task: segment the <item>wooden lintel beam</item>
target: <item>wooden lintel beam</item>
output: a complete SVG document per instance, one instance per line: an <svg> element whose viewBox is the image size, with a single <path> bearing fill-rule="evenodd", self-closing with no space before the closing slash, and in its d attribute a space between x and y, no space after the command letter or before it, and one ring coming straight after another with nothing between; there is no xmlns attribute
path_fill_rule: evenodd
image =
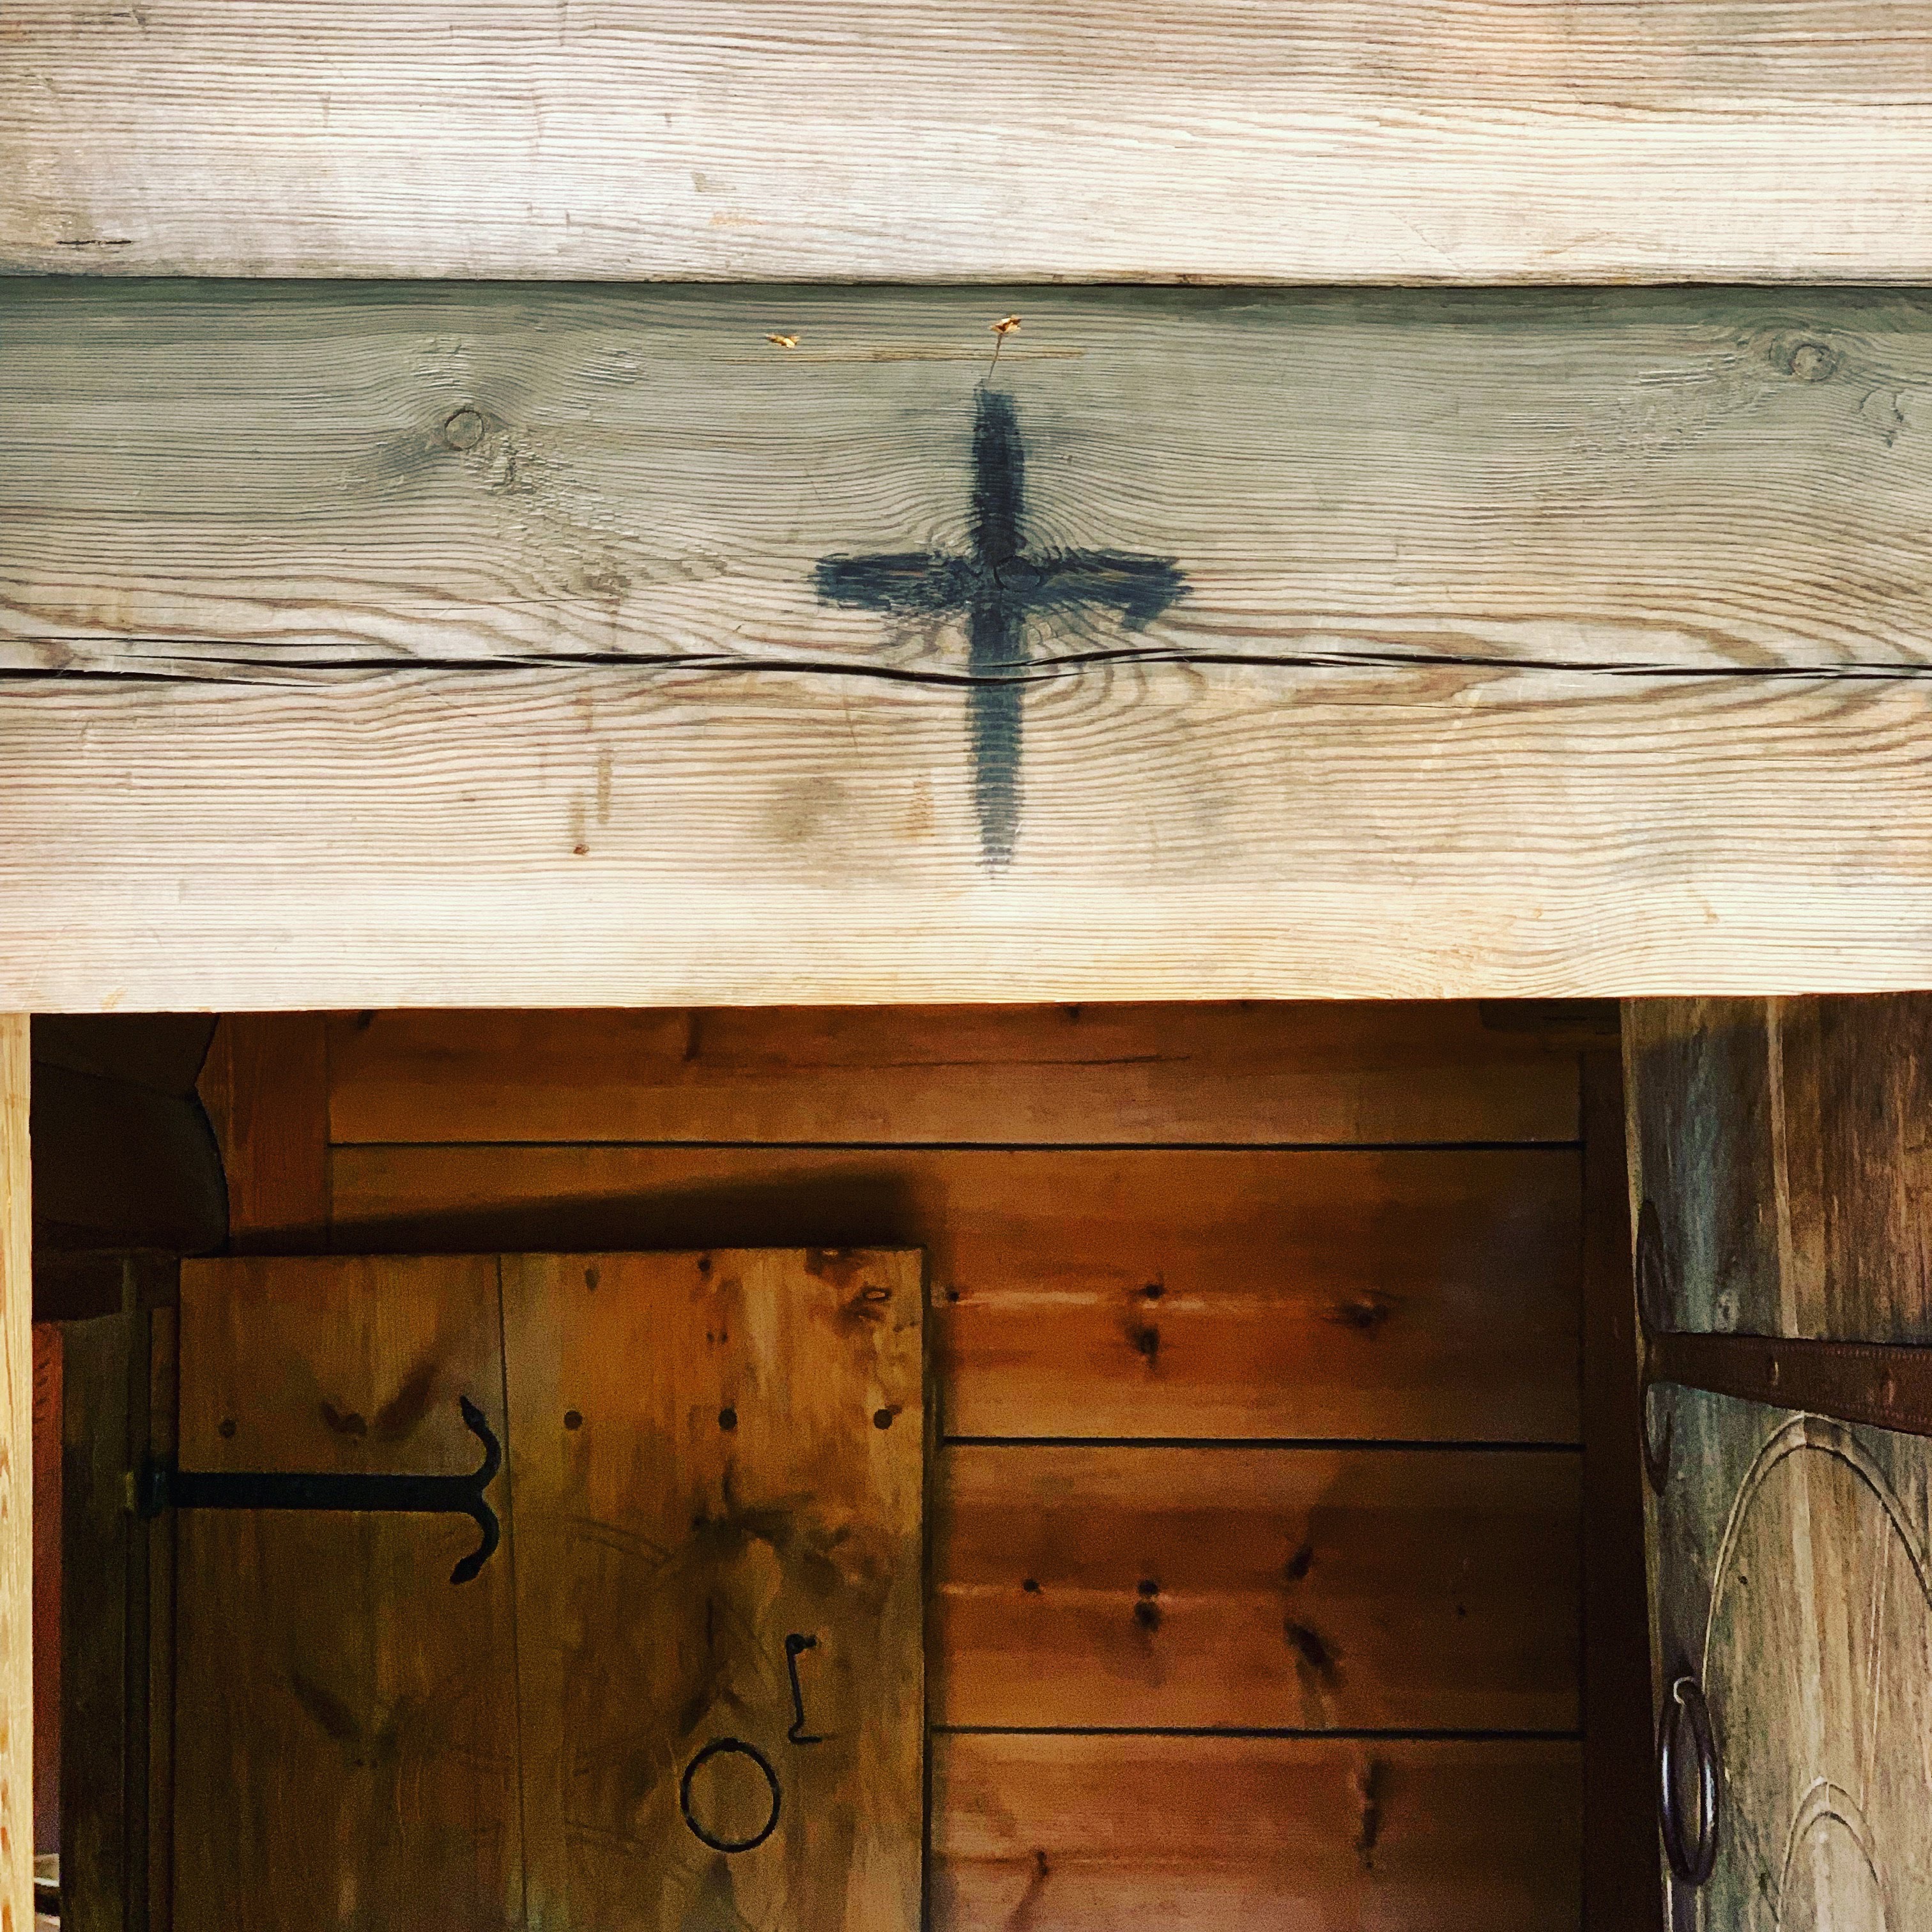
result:
<svg viewBox="0 0 1932 1932"><path fill-rule="evenodd" d="M1683 991L1864 991L1932 984L1932 578L1917 566L1932 487L1912 398L1932 392L1932 300L1886 290L1268 292L136 285L100 280L0 285L0 1000L47 1010L1466 996L1586 998ZM1010 341L986 328L1009 305L1024 317Z"/></svg>

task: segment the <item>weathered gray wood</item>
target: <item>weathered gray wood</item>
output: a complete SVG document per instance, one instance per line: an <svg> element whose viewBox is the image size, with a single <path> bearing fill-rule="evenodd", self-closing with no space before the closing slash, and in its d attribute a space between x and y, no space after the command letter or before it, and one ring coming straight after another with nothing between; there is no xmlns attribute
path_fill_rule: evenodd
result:
<svg viewBox="0 0 1932 1932"><path fill-rule="evenodd" d="M1633 1004L1627 1022L1643 1196L1653 1202L1670 1266L1674 1325L1697 1330L1919 1344L1932 1341L1932 1160L1928 1158L1932 1105L1932 994L1905 994L1887 998L1659 1000Z"/></svg>
<svg viewBox="0 0 1932 1932"><path fill-rule="evenodd" d="M1930 578L1918 568L1932 466L1911 417L1932 386L1932 301L1902 293L1290 296L1042 292L986 388L988 299L969 292L223 289L22 284L1 292L1 662L19 680L0 697L0 994L37 1007L599 1004L1870 989L1932 979ZM981 626L988 568L946 572L1014 506L976 471L975 438L1025 455L1016 539L1039 566L1003 581L1000 622ZM885 578L822 564L855 555L901 559Z"/></svg>
<svg viewBox="0 0 1932 1932"><path fill-rule="evenodd" d="M1723 1767L1724 1803L1716 1869L1701 1895L1701 1924L1764 1932L1792 1926L1916 1925L1932 1914L1932 1796L1922 1742L1932 1723L1932 1609L1927 1537L1932 1447L1920 1438L1858 1429L1695 1391L1672 1389L1664 1396L1674 1435L1669 1487L1654 1507L1658 1696L1680 1670L1696 1672L1708 1696Z"/></svg>
<svg viewBox="0 0 1932 1932"><path fill-rule="evenodd" d="M0 993L25 1007L616 1004L1641 992L1672 987L1886 986L1932 977L1932 689L1852 680L1604 679L1584 672L1278 670L1168 668L1048 682L1028 699L1024 817L1012 863L989 868L981 854L959 694L805 674L671 674L602 670L357 675L319 688L40 681L0 706Z"/></svg>
<svg viewBox="0 0 1932 1932"><path fill-rule="evenodd" d="M1922 15L1905 0L1661 0L1630 8L1469 0L1424 8L1326 0L1290 10L1214 4L1123 13L1088 0L980 0L944 14L857 0L778 10L736 0L693 10L636 0L385 4L383 0L181 0L102 9L80 0L19 0L4 46L0 260L13 266L205 273L958 278L994 276L1455 280L1922 276L1932 261L1931 62Z"/></svg>
<svg viewBox="0 0 1932 1932"><path fill-rule="evenodd" d="M1932 1451L1926 1442L1661 1384L1649 1391L1645 1423L1665 1479L1648 1508L1653 1654L1659 1705L1679 1672L1699 1676L1709 1700L1723 1768L1724 1810L1716 1869L1697 1906L1699 1924L1741 1928L1918 1924L1932 1911L1932 1777L1922 1744L1932 1718ZM1632 1199L1652 1226L1643 1317L1654 1328L1924 1340L1923 1030L1932 1003L1917 997L1879 1000L1666 1000L1626 1010Z"/></svg>
<svg viewBox="0 0 1932 1932"><path fill-rule="evenodd" d="M976 402L1004 310L1023 313L993 372L1024 448L1022 544L1034 556L1095 549L1173 561L1184 594L1138 626L1096 603L1032 608L1013 677L1084 664L1114 700L1135 664L1505 663L1723 671L1892 670L1928 662L1932 578L1922 562L1932 483L1932 296L1891 292L1222 292L224 287L30 282L0 286L0 668L249 675L313 664L550 661L838 668L943 682L969 670L962 615L853 608L818 596L814 573L828 556L970 549Z"/></svg>

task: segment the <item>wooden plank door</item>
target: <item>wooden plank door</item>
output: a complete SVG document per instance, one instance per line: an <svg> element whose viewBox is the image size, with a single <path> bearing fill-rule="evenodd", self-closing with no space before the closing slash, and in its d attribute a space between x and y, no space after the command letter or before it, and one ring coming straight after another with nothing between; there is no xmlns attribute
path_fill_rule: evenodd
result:
<svg viewBox="0 0 1932 1932"><path fill-rule="evenodd" d="M506 1257L503 1274L518 1501L518 1576L530 1927L604 1932L913 1932L920 1922L923 1799L922 1258L916 1252L734 1252L694 1254Z"/></svg>
<svg viewBox="0 0 1932 1932"><path fill-rule="evenodd" d="M248 1259L188 1264L182 1289L176 1636L174 1924L244 1932L434 1924L470 1931L703 1926L722 1932L908 1932L920 1922L924 1834L922 1264L918 1254L721 1252L704 1255ZM504 1458L484 1493L501 1534L478 1568L479 1526L464 1514L214 1506L244 1476L466 1477L488 1435Z"/></svg>
<svg viewBox="0 0 1932 1932"><path fill-rule="evenodd" d="M521 1926L524 1883L514 1700L514 1603L510 1563L499 1556L459 1587L452 1570L477 1544L476 1527L464 1517L196 1509L182 1511L177 1525L174 1925L238 1932L371 1932L411 1922L483 1930ZM488 1256L455 1260L262 1258L188 1264L183 1269L180 1327L179 1465L194 1471L465 1473L478 1466L478 1443L459 1406L466 1398L501 1442L507 1435L496 1263Z"/></svg>
<svg viewBox="0 0 1932 1932"><path fill-rule="evenodd" d="M1932 1450L1912 1411L1913 1346L1932 1342L1932 998L1796 1001L1681 1000L1634 1006L1626 1019L1633 1198L1647 1385L1644 1407L1656 1717L1679 1770L1678 1866L1664 1865L1674 1928L1879 1930L1932 1924ZM1704 1876L1696 1766L1700 1697L1717 1778L1715 1845Z"/></svg>

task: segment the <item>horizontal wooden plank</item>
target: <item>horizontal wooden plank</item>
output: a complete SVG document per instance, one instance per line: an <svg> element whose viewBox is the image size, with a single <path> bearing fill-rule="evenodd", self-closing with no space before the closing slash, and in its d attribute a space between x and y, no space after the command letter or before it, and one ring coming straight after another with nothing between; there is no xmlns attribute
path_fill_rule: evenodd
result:
<svg viewBox="0 0 1932 1932"><path fill-rule="evenodd" d="M1126 16L1088 0L980 0L943 18L864 0L785 14L732 0L693 13L656 0L507 1L482 10L450 0L395 8L374 0L193 0L107 12L79 0L22 0L10 10L0 264L128 272L490 276L1539 280L1924 277L1932 262L1932 42L1910 0L1688 0L1616 10L1479 0L1398 9L1330 0L1278 14L1226 1Z"/></svg>
<svg viewBox="0 0 1932 1932"><path fill-rule="evenodd" d="M1405 1932L1573 1932L1578 1922L1581 1807L1576 1746L1549 1740L1430 1741L954 1735L934 1739L933 1918L936 1932L1111 1932L1133 1924L1192 1932L1240 1927L1402 1928Z"/></svg>
<svg viewBox="0 0 1932 1932"><path fill-rule="evenodd" d="M1508 1450L1077 1448L951 1447L938 1458L931 1694L937 1722L970 1727L1249 1727L1568 1731L1578 1724L1578 1462L1574 1454Z"/></svg>
<svg viewBox="0 0 1932 1932"><path fill-rule="evenodd" d="M115 284L35 280L0 286L1 668L278 674L314 664L574 662L839 667L957 686L1088 665L1082 712L1121 696L1144 663L1526 663L1719 670L1923 666L1932 632L1932 579L1917 564L1932 490L1932 295L1905 291L1355 291L678 290ZM969 651L961 603L975 530L976 434L989 410L1010 412L1017 540L1043 569L1110 554L1168 568L1175 594L1135 604L1101 582L1016 590L1024 634ZM826 560L933 553L956 572L877 604L825 575ZM988 386L988 322L1022 312ZM604 796L586 797L574 843L598 844Z"/></svg>
<svg viewBox="0 0 1932 1932"><path fill-rule="evenodd" d="M1444 667L1404 671L1174 666L1047 680L1027 694L1024 818L1010 863L986 863L959 693L855 678L590 670L356 674L308 688L28 679L0 694L0 1000L22 1009L558 1005L1622 994L1878 988L1932 982L1932 782L1927 691L1914 681L1747 676L1705 679Z"/></svg>
<svg viewBox="0 0 1932 1932"><path fill-rule="evenodd" d="M1281 1004L1097 1005L486 1012L401 1011L339 1016L329 1026L329 1137L334 1144L548 1142L987 1144L1350 1144L1573 1141L1579 1131L1576 1060L1484 1024L1466 1003Z"/></svg>
<svg viewBox="0 0 1932 1932"><path fill-rule="evenodd" d="M596 1146L338 1148L332 1159L335 1243L344 1250L672 1249L707 1246L924 1248L934 1302L942 1428L970 1436L1449 1438L1574 1442L1578 1425L1580 1195L1576 1155L1565 1151L1204 1153L624 1148Z"/></svg>

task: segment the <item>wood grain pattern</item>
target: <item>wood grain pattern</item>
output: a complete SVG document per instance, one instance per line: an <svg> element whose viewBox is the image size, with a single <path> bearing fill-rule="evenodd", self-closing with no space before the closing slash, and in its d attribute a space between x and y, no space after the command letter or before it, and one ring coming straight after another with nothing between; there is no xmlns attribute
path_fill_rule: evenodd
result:
<svg viewBox="0 0 1932 1932"><path fill-rule="evenodd" d="M178 1518L174 1922L253 1932L453 1918L466 1927L521 1926L523 1881L514 1697L514 1610L510 1563L493 1560L472 1583L452 1587L450 1568L476 1540L466 1519L195 1510ZM466 1261L251 1259L187 1264L181 1283L179 1458L188 1469L385 1470L468 1474L478 1461L457 1402L466 1394L504 1435L504 1384L496 1266L489 1257Z"/></svg>
<svg viewBox="0 0 1932 1932"><path fill-rule="evenodd" d="M0 283L1 668L273 679L319 665L586 663L840 670L870 682L1076 680L1091 703L1123 699L1161 664L1538 664L1636 670L1895 671L1926 664L1932 591L1915 562L1932 494L1932 296L1892 290L1666 292L681 290ZM820 595L823 559L970 549L976 415L988 394L1011 409L1023 465L1018 536L1029 556L1117 551L1171 562L1185 594L1131 622L1066 598L1029 604L1022 664L970 664L963 622L938 607L885 611ZM572 844L602 844L622 762L584 797ZM1010 308L1024 317L988 384L988 321Z"/></svg>
<svg viewBox="0 0 1932 1932"><path fill-rule="evenodd" d="M325 1016L314 1012L226 1014L216 1028L200 1083L200 1094L214 1128L226 1184L230 1252L302 1253L326 1246L329 1221L327 1160L328 1048Z"/></svg>
<svg viewBox="0 0 1932 1932"><path fill-rule="evenodd" d="M934 1932L1112 1932L1126 1924L1188 1928L1202 1932L1247 1926L1402 1928L1402 1932L1574 1932L1578 1913L1579 1777L1576 1745L1546 1740L1428 1742L1187 1737L953 1736L935 1738Z"/></svg>
<svg viewBox="0 0 1932 1932"><path fill-rule="evenodd" d="M1795 1925L1915 1924L1932 1912L1932 1785L1921 1742L1932 1724L1932 1612L1926 1537L1932 1458L1924 1439L1864 1430L1676 1388L1665 1396L1674 1436L1670 1480L1652 1512L1660 1689L1681 1670L1698 1674L1708 1700L1723 1768L1724 1810L1714 1873L1698 1896L1701 1922L1758 1932Z"/></svg>
<svg viewBox="0 0 1932 1932"><path fill-rule="evenodd" d="M181 1001L233 1007L1090 999L1642 994L1696 983L1713 991L1892 986L1932 976L1932 770L1922 757L1927 698L1910 680L1603 677L1580 671L1264 670L1166 667L1112 682L1052 682L1028 699L1025 822L1012 864L989 872L978 852L962 708L955 693L815 676L578 670L370 676L307 689L29 681L0 698L0 995L45 1010Z"/></svg>
<svg viewBox="0 0 1932 1932"><path fill-rule="evenodd" d="M10 98L0 262L13 268L190 274L948 279L993 277L1445 280L1922 278L1932 256L1925 82L1932 56L1922 15L1901 0L1676 1L1626 13L1478 0L1394 10L1336 0L1278 15L1219 0L1180 15L1108 10L1088 0L976 0L935 25L902 8L853 0L782 15L733 0L697 16L640 0L579 0L565 11L518 0L478 13L448 0L398 11L370 0L290 7L195 0L154 12L104 14L76 0L24 0L0 69Z"/></svg>
<svg viewBox="0 0 1932 1932"><path fill-rule="evenodd" d="M1904 1343L1932 1342L1932 1288L1928 1288L1932 1184L1926 1123L1932 1111L1932 997L1914 993L1853 998L1664 1000L1633 1003L1628 1024L1636 1088L1631 1102L1642 1143L1637 1180L1658 1210L1676 1322L1689 1328Z"/></svg>
<svg viewBox="0 0 1932 1932"><path fill-rule="evenodd" d="M942 1426L952 1436L1022 1437L1360 1437L1574 1442L1577 1438L1579 1176L1570 1150L1240 1152L533 1146L338 1147L332 1160L335 1240L346 1250L688 1249L710 1240L763 1247L917 1246L928 1255ZM584 1029L584 1066L615 1084L618 1065L595 1052L602 1024Z"/></svg>
<svg viewBox="0 0 1932 1932"><path fill-rule="evenodd" d="M1220 1004L870 1006L511 1012L388 1012L339 1017L330 1026L329 1137L333 1144L604 1142L964 1145L1371 1144L1574 1141L1579 1128L1576 1062L1533 1036L1498 1034L1466 1002Z"/></svg>
<svg viewBox="0 0 1932 1932"><path fill-rule="evenodd" d="M934 1714L949 1726L1128 1729L1153 1726L1570 1730L1578 1722L1578 1466L1574 1456L1526 1452L1001 1447L949 1448L939 1459L935 1556Z"/></svg>
<svg viewBox="0 0 1932 1932"><path fill-rule="evenodd" d="M530 1924L568 1929L785 1925L806 1932L880 1932L918 1924L923 1883L925 1441L922 1262L917 1253L718 1251L700 1254L505 1256L502 1265L517 1513L518 1643ZM812 1640L795 1662L808 1742L798 1741L785 1646L790 1634ZM742 1844L770 1823L770 1839L729 1858L705 1847L697 1830ZM694 1775L701 1752L726 1738L738 1744ZM763 1754L769 1790L744 1748Z"/></svg>
<svg viewBox="0 0 1932 1932"><path fill-rule="evenodd" d="M1701 1922L1744 1927L1916 1922L1932 1909L1932 1780L1919 1741L1932 1721L1932 1458L1924 1441L1662 1384L1650 1392L1646 1423L1668 1473L1648 1508L1656 1697L1682 1671L1700 1676L1709 1700L1722 1766L1724 1810L1714 1871L1696 1908ZM1917 995L1866 1000L1674 1000L1626 1010L1632 1198L1652 1219L1645 1318L1658 1328L1909 1340L1923 1340L1924 1034L1928 1002ZM1679 1887L1677 1923L1694 1908Z"/></svg>
<svg viewBox="0 0 1932 1932"><path fill-rule="evenodd" d="M1847 1339L1923 1344L1932 1340L1932 995L1910 992L1890 997L1776 1001L1774 1014L1784 1112L1786 1241L1797 1332Z"/></svg>
<svg viewBox="0 0 1932 1932"><path fill-rule="evenodd" d="M0 1927L32 1925L34 1912L33 1541L33 1369L29 1131L31 1046L29 1018L26 1012L0 1012Z"/></svg>

